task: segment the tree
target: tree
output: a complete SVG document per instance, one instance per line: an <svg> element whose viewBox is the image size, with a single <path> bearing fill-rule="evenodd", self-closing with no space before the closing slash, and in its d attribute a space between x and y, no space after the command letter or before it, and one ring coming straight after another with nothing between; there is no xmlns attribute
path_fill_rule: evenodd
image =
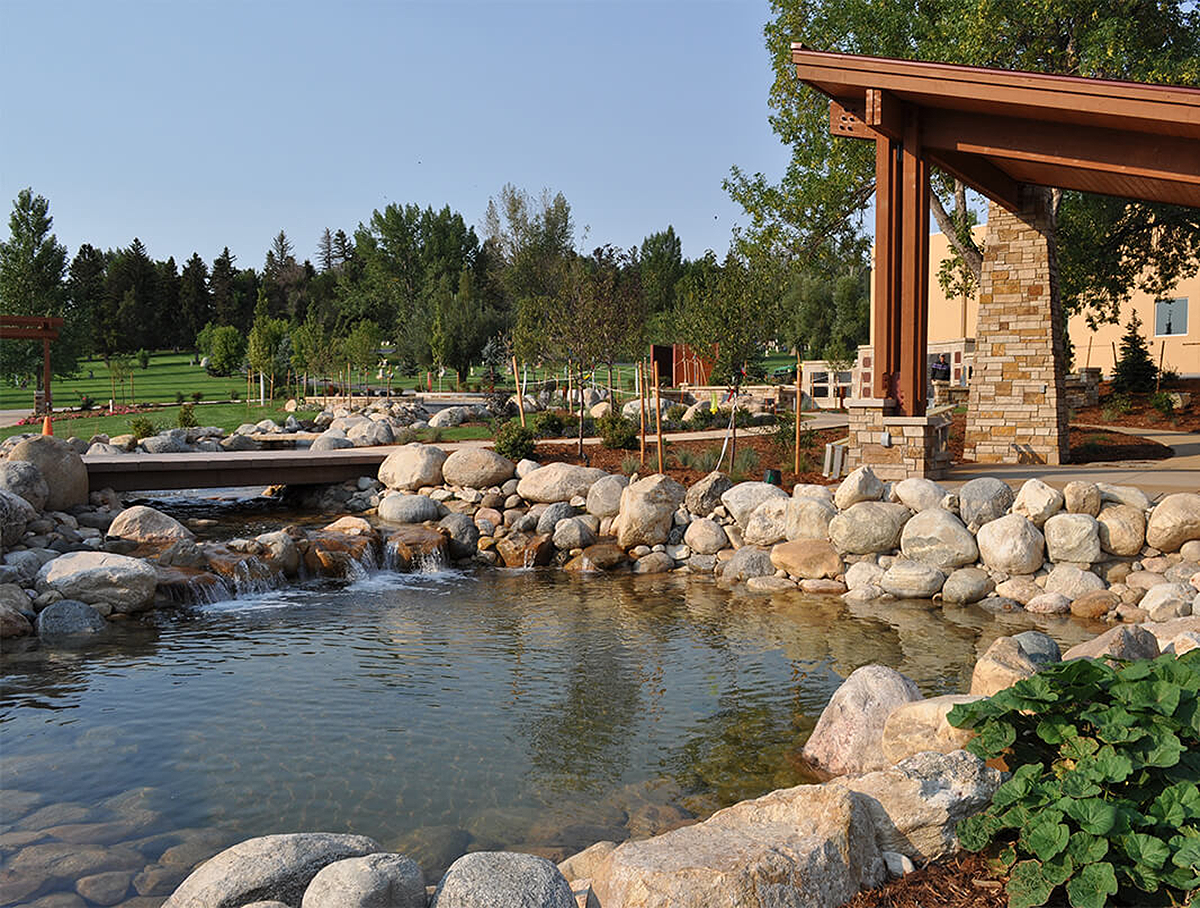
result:
<svg viewBox="0 0 1200 908"><path fill-rule="evenodd" d="M235 286L237 272L235 266L236 258L226 246L213 263L210 281L211 302L213 319L220 325L234 325L239 321L239 317Z"/></svg>
<svg viewBox="0 0 1200 908"><path fill-rule="evenodd" d="M229 375L241 369L246 355L246 337L234 326L221 326L214 328L210 336L210 370L217 375Z"/></svg>
<svg viewBox="0 0 1200 908"><path fill-rule="evenodd" d="M1112 386L1115 393L1143 393L1153 391L1158 370L1147 348L1147 344L1140 331L1142 323L1135 310L1127 324L1127 329L1121 343L1120 356L1115 366Z"/></svg>
<svg viewBox="0 0 1200 908"><path fill-rule="evenodd" d="M100 323L100 339L103 351L129 353L139 348L152 346L159 335L159 271L140 239L135 237L129 246L113 254L106 273L106 283Z"/></svg>
<svg viewBox="0 0 1200 908"><path fill-rule="evenodd" d="M462 270L456 287L452 287L450 275L444 275L439 281L431 301L434 322L429 336L433 361L437 364L455 369L459 386L467 379L472 363L479 358L485 344L498 328L499 318L495 310L482 304L475 292L475 282L471 270Z"/></svg>
<svg viewBox="0 0 1200 908"><path fill-rule="evenodd" d="M203 325L208 323L212 316L212 302L208 284L209 274L207 265L196 252L185 265L180 276L177 317L181 327L181 335L185 338L184 343L194 345Z"/></svg>
<svg viewBox="0 0 1200 908"><path fill-rule="evenodd" d="M810 359L825 358L825 351L831 344L843 349L855 350L859 344L867 342L869 330L869 270L860 266L832 278L809 270L795 269L790 275L780 302L780 337L802 357Z"/></svg>
<svg viewBox="0 0 1200 908"><path fill-rule="evenodd" d="M762 246L782 248L803 259L819 253L823 246L835 251L860 239L856 217L874 192L874 148L870 143L830 136L827 99L797 82L789 48L796 39L822 49L1072 75L1188 85L1200 82L1200 9L1191 3L1148 0L1108 0L1086 4L1067 0L1032 0L1017 7L997 0L954 0L914 6L858 0L772 0L773 17L764 30L776 75L769 97L772 129L792 148L792 160L778 185L762 174L748 175L734 167L725 187L750 215L749 239ZM1200 215L1173 206L1127 202L1085 203L1082 193L1055 193L1059 221L1071 228L1062 234L1059 252L1063 302L1069 308L1089 308L1109 317L1137 276L1138 254L1132 261L1124 257L1129 251L1155 250L1139 256L1156 286L1170 286L1193 267L1186 256L1200 243ZM943 173L934 172L931 213L977 282L983 253L954 223L965 217L966 191ZM1125 224L1123 240L1097 247L1080 240L1089 231L1106 238Z"/></svg>
<svg viewBox="0 0 1200 908"><path fill-rule="evenodd" d="M288 331L288 324L286 320L270 317L266 288L262 287L259 292L259 299L256 309L256 316L247 340L246 355L251 369L270 380L272 399L274 391L274 385L278 376L276 370L279 363L279 348Z"/></svg>
<svg viewBox="0 0 1200 908"><path fill-rule="evenodd" d="M358 370L363 374L374 370L379 360L379 350L382 339L382 331L372 320L364 320L355 325L342 343L342 349L349 366Z"/></svg>
<svg viewBox="0 0 1200 908"><path fill-rule="evenodd" d="M318 254L317 259L320 272L323 273L333 270L335 263L334 242L332 233L327 226L323 231L318 243Z"/></svg>
<svg viewBox="0 0 1200 908"><path fill-rule="evenodd" d="M46 199L27 188L19 192L9 221L10 235L8 241L0 243L0 309L7 315L61 317L75 321L76 313L68 306L69 300L64 282L67 265L67 252L51 231L53 222ZM6 340L0 347L0 372L8 377L33 378L40 389L43 363L43 344L39 341ZM52 370L58 374L69 374L75 370L79 347L68 336L51 344Z"/></svg>
<svg viewBox="0 0 1200 908"><path fill-rule="evenodd" d="M592 284L591 302L598 310L592 318L597 334L597 359L608 366L608 387L613 386L613 369L618 359L631 353L639 346L645 324L645 299L636 260L636 250L625 253L609 244L596 249L586 261L589 277Z"/></svg>

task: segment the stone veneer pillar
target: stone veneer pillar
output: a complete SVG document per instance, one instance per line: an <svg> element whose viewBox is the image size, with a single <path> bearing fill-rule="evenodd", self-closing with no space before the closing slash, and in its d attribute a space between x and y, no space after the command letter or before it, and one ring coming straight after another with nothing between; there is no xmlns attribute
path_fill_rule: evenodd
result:
<svg viewBox="0 0 1200 908"><path fill-rule="evenodd" d="M1022 187L1022 210L1015 215L990 202L980 291L973 376L971 380L963 457L981 462L1061 464L1068 459L1068 411L1065 399L1063 326L1055 249L1047 234L1050 198L1048 190Z"/></svg>
<svg viewBox="0 0 1200 908"><path fill-rule="evenodd" d="M949 464L948 441L949 419L941 415L913 417L892 416L893 402L874 399L847 400L848 422L847 468L851 470L863 465L870 465L877 476L884 480L900 480L911 477L935 479L942 477Z"/></svg>

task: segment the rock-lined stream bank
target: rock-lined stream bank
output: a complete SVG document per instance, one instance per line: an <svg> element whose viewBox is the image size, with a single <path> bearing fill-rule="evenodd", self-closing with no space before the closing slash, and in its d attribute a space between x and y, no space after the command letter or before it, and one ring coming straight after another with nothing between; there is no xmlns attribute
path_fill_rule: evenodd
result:
<svg viewBox="0 0 1200 908"><path fill-rule="evenodd" d="M1135 489L1076 484L1059 493L1034 479L1016 493L994 480L977 480L953 495L925 480L883 485L867 471L856 472L835 490L801 485L790 494L763 483L732 484L717 473L686 490L665 477L627 478L567 465L512 464L487 451L445 453L412 444L388 459L377 476L315 494L310 503L358 513L315 529L292 527L244 540L197 542L188 528L151 508L125 509L104 493L85 501L50 500L64 485L44 478L67 458L51 440L34 453L48 462L39 478L17 457L3 463L5 525L5 632L66 627L87 630L166 606L294 582L308 576L351 579L378 565L410 570L424 561L515 566L556 565L579 573L621 571L651 577L679 572L714 576L730 609L766 593L771 603L805 595L841 595L848 608L900 614L914 607L1020 618L1013 630L1089 620L1102 637L1063 653L1040 635L999 635L981 649L969 675L949 694L987 694L1057 658L1113 652L1141 657L1200 643L1196 617L1200 546L1200 496L1184 493L1153 503ZM788 886L811 904L830 904L902 862L879 830L880 794L840 793L842 808L823 802L839 789L826 786L779 793L751 806L598 857L591 866L567 864L567 876L588 880L604 906L667 904L649 897L705 878L701 865L736 887L737 903L756 904L769 873L762 849L786 856ZM926 788L955 790L955 810L968 811L995 781L953 753L960 744L944 727L944 704L914 696L901 678L857 676L823 718L804 753L810 763L833 773L914 773ZM563 894L556 872L477 858L459 874L491 882L497 900L502 880L542 881L548 905ZM843 858L830 862L794 841L799 829L823 838ZM935 839L952 843L952 813L921 821ZM910 802L884 811L894 827L899 810L918 815L928 806ZM458 904L453 872L437 904ZM871 791L902 790L898 778L882 776ZM837 729L843 712L870 740ZM744 830L779 823L778 840ZM919 755L931 746L952 751L944 761ZM877 703L875 715L861 714L863 700ZM903 695L876 697L880 684ZM738 873L721 863L736 855ZM864 683L872 695L851 696Z"/></svg>

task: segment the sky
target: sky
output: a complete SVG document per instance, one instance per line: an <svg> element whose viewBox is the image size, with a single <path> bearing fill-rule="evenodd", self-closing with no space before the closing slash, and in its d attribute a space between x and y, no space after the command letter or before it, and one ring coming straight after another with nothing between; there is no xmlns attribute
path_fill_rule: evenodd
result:
<svg viewBox="0 0 1200 908"><path fill-rule="evenodd" d="M772 73L761 30L769 16L768 0L464 0L369 2L130 0L0 0L0 203L6 207L26 185L49 200L56 234L72 256L85 241L102 249L123 247L139 236L153 258L185 261L195 250L209 263L227 245L243 267L261 267L273 237L284 229L300 258L314 258L323 228L352 230L390 202L457 209L480 232L487 201L507 182L536 194L544 187L563 192L572 207L581 250L609 242L625 248L672 224L688 258L727 250L732 227L747 218L720 185L733 165L778 179L789 157L769 128L767 99Z"/></svg>

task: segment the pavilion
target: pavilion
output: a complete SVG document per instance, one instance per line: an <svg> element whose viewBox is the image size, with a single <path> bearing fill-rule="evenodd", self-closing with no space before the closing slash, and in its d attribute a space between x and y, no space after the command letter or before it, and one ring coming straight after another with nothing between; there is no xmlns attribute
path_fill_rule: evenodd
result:
<svg viewBox="0 0 1200 908"><path fill-rule="evenodd" d="M965 447L977 462L1063 463L1068 455L1063 330L1049 188L1069 189L1120 197L1200 207L1200 89L1091 79L824 52L793 43L791 55L801 81L830 97L830 133L876 142L876 256L872 362L862 362L874 396L850 402L850 467L870 463L881 477L939 476L948 463L945 418L926 415L930 166L937 166L990 199L980 293L975 370L970 390Z"/></svg>

